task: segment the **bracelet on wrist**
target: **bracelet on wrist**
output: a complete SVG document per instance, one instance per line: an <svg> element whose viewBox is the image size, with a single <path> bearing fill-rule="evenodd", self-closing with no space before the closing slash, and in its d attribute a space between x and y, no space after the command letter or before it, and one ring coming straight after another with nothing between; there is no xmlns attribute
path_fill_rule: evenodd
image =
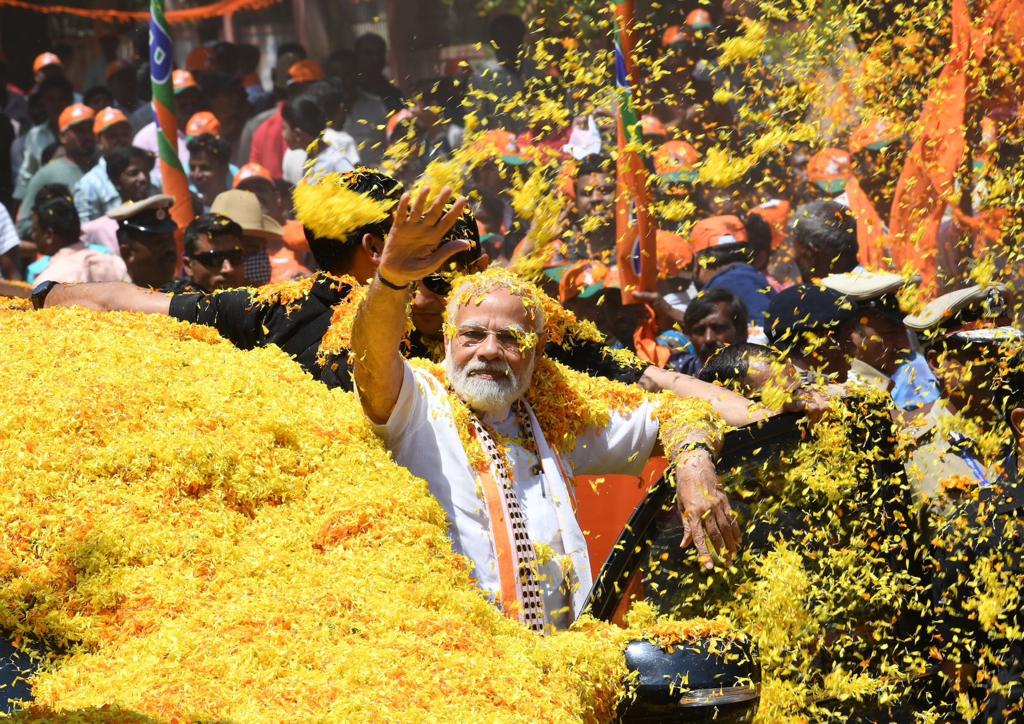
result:
<svg viewBox="0 0 1024 724"><path fill-rule="evenodd" d="M716 458L716 453L711 446L703 442L689 442L681 445L676 449L676 457L688 452L699 450L706 452L713 460Z"/></svg>
<svg viewBox="0 0 1024 724"><path fill-rule="evenodd" d="M386 287L396 291L402 291L406 290L410 287L410 283L406 283L405 285L401 285L395 284L384 278L380 273L378 268L375 274L377 280Z"/></svg>

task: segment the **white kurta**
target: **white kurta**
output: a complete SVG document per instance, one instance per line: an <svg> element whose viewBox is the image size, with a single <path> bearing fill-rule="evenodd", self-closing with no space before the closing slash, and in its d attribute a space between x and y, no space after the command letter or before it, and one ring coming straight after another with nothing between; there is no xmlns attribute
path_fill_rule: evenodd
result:
<svg viewBox="0 0 1024 724"><path fill-rule="evenodd" d="M656 442L658 428L651 405L646 402L627 416L615 414L606 429L589 431L579 437L575 448L557 462L531 411L534 433L542 460L543 475L535 475L532 470L537 461L532 452L517 444L505 445L512 469L516 494L526 518L531 542L548 546L555 557L540 567L546 623L564 629L579 613L592 582L585 540L575 515L570 491L573 482L562 475L605 474L640 474ZM471 561L475 581L494 600L500 600L500 576L486 503L458 431L447 390L431 373L412 368L406 361L401 393L388 422L374 427L399 463L428 482L430 490L446 511L453 549ZM515 414L494 428L504 434L515 427Z"/></svg>

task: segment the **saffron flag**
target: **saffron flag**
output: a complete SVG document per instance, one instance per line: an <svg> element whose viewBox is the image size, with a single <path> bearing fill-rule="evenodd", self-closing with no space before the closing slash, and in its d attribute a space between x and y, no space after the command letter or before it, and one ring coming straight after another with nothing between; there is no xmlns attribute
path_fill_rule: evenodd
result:
<svg viewBox="0 0 1024 724"><path fill-rule="evenodd" d="M995 76L991 48L1019 49L1024 41L1024 2L1020 0L993 0L984 7L984 13L977 27L973 24L967 0L952 0L952 40L948 59L925 104L919 120L921 134L910 150L897 186L890 222L893 262L898 269L910 264L922 274L924 287L933 287L936 282L936 257L939 229L947 206L952 206L962 228L976 231L982 227L991 238L1000 215L998 211L968 219L956 214L957 195L956 176L966 154L968 109L977 104L982 112L995 101L985 79ZM1011 63L1024 64L1018 55Z"/></svg>
<svg viewBox="0 0 1024 724"><path fill-rule="evenodd" d="M181 274L183 261L183 231L194 217L187 177L177 153L178 130L172 77L173 69L173 45L164 15L164 0L150 0L150 67L153 103L158 129L158 152L164 192L175 199L170 213L178 227L176 274Z"/></svg>

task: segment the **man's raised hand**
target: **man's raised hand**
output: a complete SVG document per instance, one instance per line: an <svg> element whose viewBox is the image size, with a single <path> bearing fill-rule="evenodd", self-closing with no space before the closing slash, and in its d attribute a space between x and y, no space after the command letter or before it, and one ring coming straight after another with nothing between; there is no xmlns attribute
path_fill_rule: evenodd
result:
<svg viewBox="0 0 1024 724"><path fill-rule="evenodd" d="M384 245L378 269L380 275L393 284L404 285L417 281L439 270L452 256L469 248L471 242L464 240L452 240L445 243L440 243L463 213L466 203L465 197L458 197L446 214L444 208L453 195L451 189L445 186L428 208L429 187L421 189L413 200L410 193L403 194L396 209L392 226Z"/></svg>

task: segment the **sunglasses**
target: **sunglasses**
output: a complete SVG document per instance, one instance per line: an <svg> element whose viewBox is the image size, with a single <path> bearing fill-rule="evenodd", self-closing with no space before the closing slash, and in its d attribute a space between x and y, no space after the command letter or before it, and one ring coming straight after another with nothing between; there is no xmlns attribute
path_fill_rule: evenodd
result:
<svg viewBox="0 0 1024 724"><path fill-rule="evenodd" d="M420 280L420 284L429 291L439 296L444 297L450 293L452 288L451 280L457 272L466 272L482 256L482 249L479 241L475 238L466 238L471 244L471 248L457 254L448 261L448 268L455 270L432 274Z"/></svg>
<svg viewBox="0 0 1024 724"><path fill-rule="evenodd" d="M214 269L222 267L224 262L228 261L233 267L242 264L243 252L239 247L234 249L219 251L209 251L196 254L191 258L207 268Z"/></svg>

